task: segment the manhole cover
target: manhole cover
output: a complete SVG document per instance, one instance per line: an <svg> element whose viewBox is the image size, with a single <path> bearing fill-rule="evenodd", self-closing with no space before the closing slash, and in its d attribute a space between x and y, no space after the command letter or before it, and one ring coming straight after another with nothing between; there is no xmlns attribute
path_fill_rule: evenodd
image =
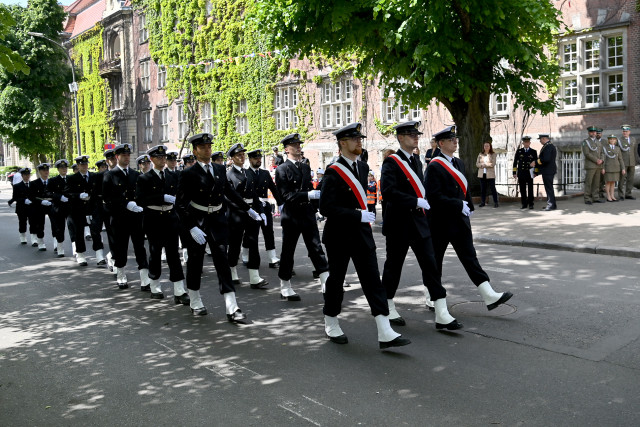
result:
<svg viewBox="0 0 640 427"><path fill-rule="evenodd" d="M456 314L468 316L485 317L495 317L504 316L512 314L517 311L516 307L508 304L503 304L491 311L487 310L486 306L484 302L465 302L461 303L457 303L450 307L451 314Z"/></svg>

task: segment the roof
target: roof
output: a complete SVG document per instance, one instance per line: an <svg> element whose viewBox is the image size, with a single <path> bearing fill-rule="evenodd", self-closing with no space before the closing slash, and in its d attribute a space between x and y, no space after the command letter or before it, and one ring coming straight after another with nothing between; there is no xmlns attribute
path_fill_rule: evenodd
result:
<svg viewBox="0 0 640 427"><path fill-rule="evenodd" d="M99 22L102 20L102 15L106 8L106 0L94 0L96 2L85 9L76 16L72 28L65 28L65 32L71 33L71 39L94 27ZM85 0L78 0L78 2L87 1Z"/></svg>

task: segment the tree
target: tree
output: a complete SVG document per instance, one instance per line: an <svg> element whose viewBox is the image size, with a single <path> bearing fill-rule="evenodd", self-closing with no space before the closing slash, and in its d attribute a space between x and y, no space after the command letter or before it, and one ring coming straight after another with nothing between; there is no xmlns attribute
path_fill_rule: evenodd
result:
<svg viewBox="0 0 640 427"><path fill-rule="evenodd" d="M511 92L517 105L529 111L551 112L554 106L553 99L542 100L540 94L556 85L559 69L554 60L545 56L545 46L554 43L553 33L559 28L559 14L549 0L425 0L421 1L411 0L259 0L255 16L266 33L274 35L275 47L284 48L301 57L318 53L331 57L350 55L354 62L356 75L376 74L380 76L383 85L406 103L426 108L434 97L449 110L457 126L460 139L460 156L471 165L490 132L490 117L489 102L491 93Z"/></svg>
<svg viewBox="0 0 640 427"><path fill-rule="evenodd" d="M0 134L5 135L19 150L22 155L29 156L33 162L43 161L44 156L57 152L57 142L61 133L61 123L64 117L63 108L66 101L67 83L71 82L71 75L65 54L59 47L42 39L29 37L28 32L39 32L54 40L59 39L65 14L55 0L30 0L27 9L15 6L10 9L16 24L6 39L8 47L20 54L31 71L29 75L8 73L0 69Z"/></svg>
<svg viewBox="0 0 640 427"><path fill-rule="evenodd" d="M9 73L16 73L21 72L28 75L30 70L20 55L8 47L5 43L6 36L11 32L11 28L16 24L10 12L4 5L0 4L0 69L4 69Z"/></svg>

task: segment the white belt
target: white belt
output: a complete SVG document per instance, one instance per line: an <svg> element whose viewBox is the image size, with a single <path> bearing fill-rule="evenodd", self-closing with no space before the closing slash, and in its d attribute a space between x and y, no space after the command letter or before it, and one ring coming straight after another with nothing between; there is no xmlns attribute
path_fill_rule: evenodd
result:
<svg viewBox="0 0 640 427"><path fill-rule="evenodd" d="M260 197L259 200L263 202L269 203L269 199L268 198L264 198Z"/></svg>
<svg viewBox="0 0 640 427"><path fill-rule="evenodd" d="M150 206L145 206L149 209L157 211L161 211L163 212L172 210L174 206L172 205L164 205L160 206L148 205Z"/></svg>
<svg viewBox="0 0 640 427"><path fill-rule="evenodd" d="M207 206L200 205L192 201L191 200L190 205L193 207L199 210L204 212L211 213L219 211L222 207L222 204L218 205L212 206L211 205Z"/></svg>

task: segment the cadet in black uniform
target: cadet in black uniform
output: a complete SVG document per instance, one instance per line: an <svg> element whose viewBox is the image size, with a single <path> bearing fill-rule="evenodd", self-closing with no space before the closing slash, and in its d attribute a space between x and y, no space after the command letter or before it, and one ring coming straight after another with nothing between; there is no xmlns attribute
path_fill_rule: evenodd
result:
<svg viewBox="0 0 640 427"><path fill-rule="evenodd" d="M147 152L154 167L149 171L139 176L136 185L136 204L144 208L143 217L143 229L147 237L149 245L149 271L151 299L163 299L164 295L160 286L161 262L162 249L164 248L170 273L169 279L174 284L174 303L188 305L190 301L184 286L184 274L182 268L178 249L179 227L179 218L174 207L178 185L178 175L165 171L167 147L162 145L150 148Z"/></svg>
<svg viewBox="0 0 640 427"><path fill-rule="evenodd" d="M227 180L225 167L211 162L211 144L214 137L206 132L189 137L197 163L193 166L182 171L179 183L176 205L181 220L189 231L191 238L186 243L189 252L186 277L191 309L193 315L206 315L207 311L202 302L199 290L200 288L204 254L204 245L208 242L212 251L213 261L219 282L220 293L224 295L227 317L230 322L245 323L246 315L238 308L227 255L228 235L228 224L226 216L226 198L232 201L241 209L245 211L256 221L261 217L238 195Z"/></svg>
<svg viewBox="0 0 640 427"><path fill-rule="evenodd" d="M341 344L347 343L347 338L340 328L337 317L340 313L344 294L343 285L349 261L352 260L366 298L377 325L379 348L395 347L410 344L410 340L403 338L391 328L388 316L389 312L387 302L386 292L380 280L376 251L371 225L375 220L375 214L367 210L366 188L369 168L365 162L356 160L362 152L362 142L361 123L353 123L335 132L341 155L333 165L327 168L323 183L320 205L320 211L327 219L323 234L323 238L329 262L329 276L326 282L324 297L324 306L325 332L331 341Z"/></svg>
<svg viewBox="0 0 640 427"><path fill-rule="evenodd" d="M55 251L58 257L64 257L64 248L63 243L65 239L65 231L70 209L69 199L64 195L64 191L68 177L67 174L69 162L65 159L60 159L53 164L57 168L59 175L50 179L48 185L53 201L53 205L51 210L52 232L56 246Z"/></svg>
<svg viewBox="0 0 640 427"><path fill-rule="evenodd" d="M217 152L213 152L211 156L212 162L224 166L224 162L225 156L223 152L221 151L215 151Z"/></svg>
<svg viewBox="0 0 640 427"><path fill-rule="evenodd" d="M108 269L117 275L117 270L114 265L115 261L112 254L112 249L115 245L114 241L113 232L111 225L111 215L104 201L103 192L103 186L104 176L107 171L111 170L117 166L117 160L114 149L108 149L103 152L107 166L107 170L99 176L100 188L98 192L99 196L99 203L101 203L103 222L105 227L110 251L106 254L107 265ZM115 146L120 145L114 141Z"/></svg>
<svg viewBox="0 0 640 427"><path fill-rule="evenodd" d="M290 281L294 264L294 256L298 238L302 235L311 260L319 276L323 290L329 273L326 258L321 245L315 214L317 210L311 205L311 200L318 200L321 192L313 189L310 167L300 162L301 142L299 134L295 133L286 136L281 142L287 155L287 160L276 169L276 186L284 202L281 219L282 235L282 250L278 275L281 283L281 298L290 301L299 301L301 297L292 290Z"/></svg>
<svg viewBox="0 0 640 427"><path fill-rule="evenodd" d="M98 170L95 174L96 182L94 196L95 196L95 200L93 204L93 210L89 218L89 225L92 236L100 236L105 222L105 212L103 200L102 189L104 174L108 169L107 161L103 159L98 161L95 165ZM96 252L97 265L105 265L107 261L104 255L104 248L100 237L101 247L96 247L94 242L94 249Z"/></svg>
<svg viewBox="0 0 640 427"><path fill-rule="evenodd" d="M147 154L143 154L136 159L137 166L140 173L143 174L147 172L152 168L151 164L151 160Z"/></svg>
<svg viewBox="0 0 640 427"><path fill-rule="evenodd" d="M135 198L136 184L139 173L129 167L130 157L132 146L128 144L121 144L115 147L117 166L111 170L105 173L103 181L103 196L105 205L111 216L111 224L114 240L114 245L111 249L115 261L114 265L116 269L118 288L123 289L128 288L128 282L124 268L127 262L128 247L130 238L133 245L141 282L141 291L150 291L150 283L147 258L144 243L144 233L142 227L142 214L143 208L137 205Z"/></svg>
<svg viewBox="0 0 640 427"><path fill-rule="evenodd" d="M557 208L553 183L554 177L557 172L556 158L557 152L556 147L551 142L548 134L539 134L538 138L543 146L540 151L537 161L537 173L542 175L543 182L547 196L547 206L542 210L549 211L554 210Z"/></svg>
<svg viewBox="0 0 640 427"><path fill-rule="evenodd" d="M41 177L35 180L30 183L30 199L32 202L31 208L32 224L37 237L38 251L46 251L46 244L44 243L45 221L48 216L52 230L53 228L50 214L53 199L48 187L50 165L47 163L42 163L36 167Z"/></svg>
<svg viewBox="0 0 640 427"><path fill-rule="evenodd" d="M188 168L194 165L196 161L195 156L192 154L188 154L182 157L183 165L183 170Z"/></svg>
<svg viewBox="0 0 640 427"><path fill-rule="evenodd" d="M245 209L237 205L231 200L227 200L229 205L228 217L229 225L229 240L228 257L232 280L234 284L240 284L237 272L237 266L243 240L247 239L249 250L249 257L247 265L249 272L251 289L265 289L269 283L259 275L260 257L258 247L258 237L260 224L247 216ZM226 156L233 161L233 165L226 173L229 182L235 190L253 210L257 212L261 217L260 221L266 224L267 220L263 212L263 208L255 190L255 175L249 175L243 167L245 160L245 154L246 150L241 143L236 143L229 150Z"/></svg>
<svg viewBox="0 0 640 427"><path fill-rule="evenodd" d="M166 170L170 171L171 172L179 172L179 169L177 163L178 152L172 151L171 151L167 153L166 160Z"/></svg>
<svg viewBox="0 0 640 427"><path fill-rule="evenodd" d="M31 170L28 168L24 168L19 171L22 177L22 181L13 185L12 199L16 204L16 211L19 221L20 244L27 244L26 231L27 233L27 224L29 221L29 231L31 234L32 243L36 243L37 246L36 238L31 225L29 213L32 203L29 192Z"/></svg>
<svg viewBox="0 0 640 427"><path fill-rule="evenodd" d="M534 167L537 160L537 153L535 149L530 148L531 142L531 136L523 136L522 141L523 147L518 149L515 154L513 164L513 178L517 177L519 187L521 202L521 209L527 209L525 208L534 209L533 177L530 171Z"/></svg>
<svg viewBox="0 0 640 427"><path fill-rule="evenodd" d="M284 158L280 153L279 155L279 150L278 146L274 146L272 150L273 150L273 156L275 160L274 164L275 162L276 167L279 166L284 163L285 159Z"/></svg>

